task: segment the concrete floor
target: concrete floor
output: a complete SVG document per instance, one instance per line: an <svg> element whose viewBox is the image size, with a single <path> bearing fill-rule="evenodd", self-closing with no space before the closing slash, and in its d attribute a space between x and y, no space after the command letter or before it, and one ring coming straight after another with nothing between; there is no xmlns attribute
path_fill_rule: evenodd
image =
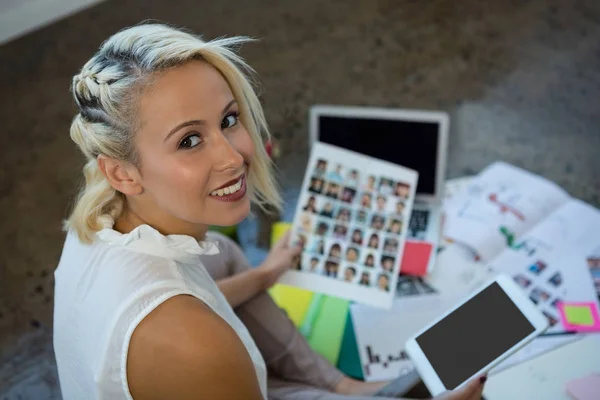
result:
<svg viewBox="0 0 600 400"><path fill-rule="evenodd" d="M0 399L60 399L51 347L53 286L52 271L56 268L64 237L59 228L79 181L82 159L67 135L75 109L68 91L71 78L106 37L123 27L151 18L190 28L210 38L222 35L244 34L260 38L260 42L245 47L242 53L258 72L263 85L262 96L273 133L283 141L282 182L293 186L301 180L307 155L307 111L310 104L320 103L442 109L453 114L448 171L449 178L477 172L494 160L505 160L556 181L573 195L596 206L600 206L600 3L595 0L495 0L372 1L344 0L282 2L275 0L234 1L173 0L133 1L111 0L0 47L0 119L3 129L0 142Z"/></svg>

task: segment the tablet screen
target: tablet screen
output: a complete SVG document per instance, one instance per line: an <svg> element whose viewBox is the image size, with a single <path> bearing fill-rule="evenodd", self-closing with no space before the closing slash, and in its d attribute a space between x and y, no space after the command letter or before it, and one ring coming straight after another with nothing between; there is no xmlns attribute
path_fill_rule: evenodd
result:
<svg viewBox="0 0 600 400"><path fill-rule="evenodd" d="M415 339L446 388L450 390L455 388L529 335L534 332L535 328L503 290L498 283L496 281Z"/></svg>

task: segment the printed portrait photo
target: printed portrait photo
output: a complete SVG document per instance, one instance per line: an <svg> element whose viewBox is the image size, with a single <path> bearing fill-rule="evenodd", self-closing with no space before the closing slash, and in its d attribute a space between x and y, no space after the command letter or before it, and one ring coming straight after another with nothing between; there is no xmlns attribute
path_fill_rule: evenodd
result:
<svg viewBox="0 0 600 400"><path fill-rule="evenodd" d="M375 254L371 252L369 252L365 254L363 262L363 265L368 268L374 268L375 266Z"/></svg>
<svg viewBox="0 0 600 400"><path fill-rule="evenodd" d="M390 279L388 275L383 273L380 273L377 279L377 285L378 289L388 292L390 289Z"/></svg>
<svg viewBox="0 0 600 400"><path fill-rule="evenodd" d="M304 212L317 213L317 200L316 196L312 195L308 197L308 198L302 209Z"/></svg>
<svg viewBox="0 0 600 400"><path fill-rule="evenodd" d="M401 233L403 224L401 220L395 219L390 219L388 226L388 232L399 235Z"/></svg>
<svg viewBox="0 0 600 400"><path fill-rule="evenodd" d="M324 180L318 177L312 177L311 180L308 190L313 193L317 194L321 194L323 192Z"/></svg>
<svg viewBox="0 0 600 400"><path fill-rule="evenodd" d="M358 228L354 228L352 232L351 241L352 244L355 244L361 246L363 245L363 232L362 230Z"/></svg>
<svg viewBox="0 0 600 400"><path fill-rule="evenodd" d="M410 191L410 186L404 183L401 182L397 182L395 187L394 194L396 196L401 198L406 199L409 197Z"/></svg>
<svg viewBox="0 0 600 400"><path fill-rule="evenodd" d="M325 236L329 233L330 225L330 224L323 220L321 220L316 224L315 234L321 236Z"/></svg>
<svg viewBox="0 0 600 400"><path fill-rule="evenodd" d="M342 247L340 243L332 241L328 242L330 243L329 249L327 254L328 258L331 258L340 259L342 254Z"/></svg>
<svg viewBox="0 0 600 400"><path fill-rule="evenodd" d="M336 183L340 184L344 181L343 174L343 167L340 163L336 164L334 168L329 171L326 175L325 179Z"/></svg>
<svg viewBox="0 0 600 400"><path fill-rule="evenodd" d="M385 213L387 208L387 197L381 194L377 196L374 211L380 213Z"/></svg>
<svg viewBox="0 0 600 400"><path fill-rule="evenodd" d="M388 272L392 272L394 268L395 258L390 256L382 256L381 259L381 266L384 271Z"/></svg>
<svg viewBox="0 0 600 400"><path fill-rule="evenodd" d="M358 171L355 169L351 169L348 173L346 181L346 185L356 188L359 186L360 179Z"/></svg>
<svg viewBox="0 0 600 400"><path fill-rule="evenodd" d="M333 218L335 210L334 207L334 202L331 200L329 200L324 202L324 204L319 213L321 216L329 218Z"/></svg>
<svg viewBox="0 0 600 400"><path fill-rule="evenodd" d="M394 213L399 216L403 216L405 208L405 204L404 201L397 201L395 205Z"/></svg>
<svg viewBox="0 0 600 400"><path fill-rule="evenodd" d="M556 272L549 280L549 283L554 286L557 287L561 285L563 281L563 280L562 276L560 272Z"/></svg>
<svg viewBox="0 0 600 400"><path fill-rule="evenodd" d="M393 191L393 189L394 181L388 178L382 178L380 179L379 192L382 194L386 196L392 195Z"/></svg>
<svg viewBox="0 0 600 400"><path fill-rule="evenodd" d="M548 293L539 288L534 288L531 293L530 295L530 299L536 304L549 300L550 296Z"/></svg>
<svg viewBox="0 0 600 400"><path fill-rule="evenodd" d="M551 306L556 309L558 309L558 304L564 300L561 300L563 299L558 298L554 299L551 303Z"/></svg>
<svg viewBox="0 0 600 400"><path fill-rule="evenodd" d="M350 283L354 282L357 272L356 267L352 266L349 266L345 268L344 273L344 281Z"/></svg>
<svg viewBox="0 0 600 400"><path fill-rule="evenodd" d="M310 256L312 257L306 257L310 260L308 265L306 269L308 272L317 273L321 270L320 266L321 260L320 258L315 256Z"/></svg>
<svg viewBox="0 0 600 400"><path fill-rule="evenodd" d="M364 286L370 286L370 273L365 271L361 273L360 282L359 280L359 285Z"/></svg>
<svg viewBox="0 0 600 400"><path fill-rule="evenodd" d="M372 229L379 230L383 230L385 225L385 217L382 215L377 214L373 214L371 218L370 228Z"/></svg>
<svg viewBox="0 0 600 400"><path fill-rule="evenodd" d="M363 190L365 191L372 192L376 190L377 179L376 179L375 175L368 175L368 176L365 183L362 187Z"/></svg>
<svg viewBox="0 0 600 400"><path fill-rule="evenodd" d="M523 275L521 274L519 274L513 277L513 278L516 283L523 288L527 288L531 285L532 281Z"/></svg>
<svg viewBox="0 0 600 400"><path fill-rule="evenodd" d="M360 198L360 206L366 209L370 209L372 205L372 195L369 193L362 193L361 197Z"/></svg>
<svg viewBox="0 0 600 400"><path fill-rule="evenodd" d="M343 207L340 207L337 214L336 219L337 222L349 223L351 219L352 215L351 216L351 211L349 208L345 207L341 206Z"/></svg>
<svg viewBox="0 0 600 400"><path fill-rule="evenodd" d="M339 263L335 261L329 260L328 259L325 263L325 267L323 272L324 276L336 278L338 273L339 267Z"/></svg>
<svg viewBox="0 0 600 400"><path fill-rule="evenodd" d="M547 266L544 262L540 261L538 261L534 264L533 264L529 267L529 271L537 275L538 275L542 272L547 268Z"/></svg>
<svg viewBox="0 0 600 400"><path fill-rule="evenodd" d="M347 247L346 252L345 259L350 262L357 262L359 261L360 253L359 249L356 247Z"/></svg>
<svg viewBox="0 0 600 400"><path fill-rule="evenodd" d="M324 187L324 195L327 197L334 199L338 199L339 194L340 190L340 185L337 183L331 182L327 182Z"/></svg>
<svg viewBox="0 0 600 400"><path fill-rule="evenodd" d="M342 193L341 197L341 201L347 203L351 203L354 201L356 194L356 190L352 188L348 187L344 187Z"/></svg>
<svg viewBox="0 0 600 400"><path fill-rule="evenodd" d="M300 216L300 226L303 231L308 232L312 232L313 226L313 218L311 214L309 213L305 213Z"/></svg>
<svg viewBox="0 0 600 400"><path fill-rule="evenodd" d="M344 240L346 239L348 230L347 226L339 224L336 224L334 227L333 236L334 238Z"/></svg>
<svg viewBox="0 0 600 400"><path fill-rule="evenodd" d="M356 222L362 224L366 224L367 220L369 215L367 211L363 210L358 210L356 214Z"/></svg>
<svg viewBox="0 0 600 400"><path fill-rule="evenodd" d="M328 161L327 161L323 159L318 159L313 174L318 177L324 177L326 173L328 165Z"/></svg>
<svg viewBox="0 0 600 400"><path fill-rule="evenodd" d="M313 237L312 240L311 247L310 245L309 251L314 254L320 255L324 255L325 247L325 240L321 238L317 237Z"/></svg>
<svg viewBox="0 0 600 400"><path fill-rule="evenodd" d="M380 244L380 235L377 233L374 232L370 234L368 238L367 247L371 249L378 249Z"/></svg>
<svg viewBox="0 0 600 400"><path fill-rule="evenodd" d="M399 243L398 239L392 236L391 237L387 237L385 238L383 251L387 253L395 253L398 251Z"/></svg>

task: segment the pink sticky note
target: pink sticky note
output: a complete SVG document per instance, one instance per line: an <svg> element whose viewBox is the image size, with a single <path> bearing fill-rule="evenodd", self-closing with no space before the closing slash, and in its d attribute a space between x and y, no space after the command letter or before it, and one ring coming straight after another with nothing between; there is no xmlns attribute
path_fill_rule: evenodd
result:
<svg viewBox="0 0 600 400"><path fill-rule="evenodd" d="M560 315L560 318L563 326L567 331L590 332L600 331L600 316L596 304L592 302L560 302L557 304Z"/></svg>
<svg viewBox="0 0 600 400"><path fill-rule="evenodd" d="M422 276L426 275L429 262L433 250L433 246L430 242L414 241L406 240L401 263L400 272L404 274L418 276Z"/></svg>
<svg viewBox="0 0 600 400"><path fill-rule="evenodd" d="M590 375L582 378L579 378L571 381L566 384L566 390L570 397L575 400L598 400L600 396L598 395L600 387L600 373L594 373Z"/></svg>

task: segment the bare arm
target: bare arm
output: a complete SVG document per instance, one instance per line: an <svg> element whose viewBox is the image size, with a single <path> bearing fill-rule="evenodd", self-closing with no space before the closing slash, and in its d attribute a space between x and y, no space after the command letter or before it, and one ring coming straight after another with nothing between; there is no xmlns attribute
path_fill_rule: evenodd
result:
<svg viewBox="0 0 600 400"><path fill-rule="evenodd" d="M217 281L218 286L232 308L235 308L268 288L264 269L258 267Z"/></svg>
<svg viewBox="0 0 600 400"><path fill-rule="evenodd" d="M245 347L237 335L229 325L199 300L190 296L181 295L173 297L158 307L146 317L134 331L129 348L127 360L127 375L129 388L135 400L175 399L182 400L203 398L214 399L245 399L256 400L263 399L253 363Z"/></svg>
<svg viewBox="0 0 600 400"><path fill-rule="evenodd" d="M292 247L288 246L289 238L289 230L273 247L263 264L255 268L217 281L217 285L231 306L235 308L275 284L279 277L293 265L294 258L298 256L302 249L299 247ZM239 251L237 248L231 251ZM243 257L243 253L239 256Z"/></svg>

